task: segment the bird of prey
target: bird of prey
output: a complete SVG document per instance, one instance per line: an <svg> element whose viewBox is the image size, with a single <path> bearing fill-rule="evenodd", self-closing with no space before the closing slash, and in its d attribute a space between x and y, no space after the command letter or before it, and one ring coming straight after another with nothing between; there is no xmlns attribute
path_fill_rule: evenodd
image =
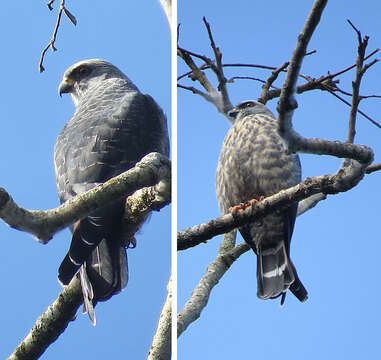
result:
<svg viewBox="0 0 381 360"><path fill-rule="evenodd" d="M294 154L288 154L277 131L277 121L269 109L262 104L255 101L244 101L230 111L229 116L234 119L234 123L225 138L220 155L217 169L216 190L220 209L223 215L232 210L231 207L253 200L259 200L299 183L301 179L301 168L298 156ZM281 303L282 305L288 288L301 301L307 300L307 292L299 279L295 268L290 258L290 243L295 221L298 203L294 203L285 210L277 211L249 224L243 226L239 229L242 236L257 256L257 279L258 285L257 294L260 299L267 299L282 296Z"/></svg>
<svg viewBox="0 0 381 360"><path fill-rule="evenodd" d="M141 93L131 80L112 64L100 59L89 59L76 63L67 69L59 86L59 94L70 93L75 105L74 115L61 131L55 145L54 154L56 181L61 203L98 185L114 177L131 168L149 152L158 152L169 156L169 144L166 117L152 97ZM71 226L72 238L70 248L59 269L58 279L66 286L77 272L81 282L84 301L84 312L88 314L93 324L96 323L94 307L97 302L106 300L123 289L127 285L128 275L126 247L134 243L135 239L126 239L123 235L123 221L125 199L123 198L111 204L98 209Z"/></svg>

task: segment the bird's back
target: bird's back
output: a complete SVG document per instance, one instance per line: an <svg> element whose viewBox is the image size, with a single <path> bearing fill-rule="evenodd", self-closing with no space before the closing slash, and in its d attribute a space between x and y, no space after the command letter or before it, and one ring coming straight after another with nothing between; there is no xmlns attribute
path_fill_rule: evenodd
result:
<svg viewBox="0 0 381 360"><path fill-rule="evenodd" d="M136 91L119 92L109 88L102 95L100 102L96 96L86 98L86 102L79 104L73 117L64 127L58 137L55 147L55 165L57 185L61 202L65 201L131 168L143 157L147 154L155 151L168 155L169 150L166 120L162 111L150 96L142 94ZM110 97L113 92L115 97Z"/></svg>

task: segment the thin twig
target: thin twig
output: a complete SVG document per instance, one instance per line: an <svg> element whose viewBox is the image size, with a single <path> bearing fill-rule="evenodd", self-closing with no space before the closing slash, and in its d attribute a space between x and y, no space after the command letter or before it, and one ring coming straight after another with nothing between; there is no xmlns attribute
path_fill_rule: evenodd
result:
<svg viewBox="0 0 381 360"><path fill-rule="evenodd" d="M362 111L358 109L357 112L367 119L368 120L377 127L381 129L381 124L377 122ZM327 90L328 92L337 98L350 107L351 107L351 103L347 101L343 98L334 92L328 89Z"/></svg>
<svg viewBox="0 0 381 360"><path fill-rule="evenodd" d="M247 76L233 76L227 80L228 83L232 83L236 80L251 80L260 82L264 84L266 83L266 81L259 78ZM270 87L274 88L276 87L272 86Z"/></svg>
<svg viewBox="0 0 381 360"><path fill-rule="evenodd" d="M207 22L205 17L203 17L203 21L206 27L211 45L214 53L216 64L214 71L217 77L219 83L217 89L221 93L224 113L227 113L232 107L231 100L230 102L229 96L226 85L227 81L226 77L225 77L222 65L222 54L219 48L215 44L209 23Z"/></svg>
<svg viewBox="0 0 381 360"><path fill-rule="evenodd" d="M273 71L271 75L267 80L265 84L262 88L262 91L260 96L258 100L258 102L260 102L264 104L266 104L267 100L268 100L267 95L270 88L274 82L277 78L279 74L287 68L289 64L289 62L285 62L283 65Z"/></svg>
<svg viewBox="0 0 381 360"><path fill-rule="evenodd" d="M363 39L360 31L348 20L347 20L353 29L356 31L358 39L358 54L356 62L356 74L355 79L352 83L352 98L350 115L349 119L347 141L349 143L353 143L355 138L356 130L355 131L356 126L357 112L360 101L359 95L361 80L365 71L363 67L365 53L368 42L369 37L365 36Z"/></svg>
<svg viewBox="0 0 381 360"><path fill-rule="evenodd" d="M60 0L59 10L57 16L57 18L53 33L51 38L49 42L43 50L40 57L39 64L39 72L43 72L45 69L43 65L44 58L47 51L51 47L52 51L56 51L55 43L57 35L61 20L62 15L63 11L65 14L74 25L78 24L77 23L75 16L70 13L70 11L65 8L65 0ZM50 0L47 4L49 10L53 10L52 4L53 4L55 0Z"/></svg>

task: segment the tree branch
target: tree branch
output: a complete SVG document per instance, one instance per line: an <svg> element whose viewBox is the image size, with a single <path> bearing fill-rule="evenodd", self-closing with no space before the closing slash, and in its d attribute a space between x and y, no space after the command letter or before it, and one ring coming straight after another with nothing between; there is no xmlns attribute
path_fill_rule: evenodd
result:
<svg viewBox="0 0 381 360"><path fill-rule="evenodd" d="M347 191L357 185L364 175L363 166L355 163L343 169L339 169L337 173L333 175L318 176L313 178L308 178L304 181L293 187L289 188L255 203L243 210L227 214L218 218L196 226L178 232L177 242L178 250L184 250L197 245L210 239L217 235L223 234L248 223L262 218L267 215L277 210L281 210L288 207L292 203L302 200L319 193L326 194L335 194Z"/></svg>
<svg viewBox="0 0 381 360"><path fill-rule="evenodd" d="M279 74L287 68L289 64L289 62L285 62L283 65L273 71L271 75L267 80L265 84L263 85L261 94L258 100L258 102L260 102L264 104L266 104L267 100L268 100L267 95L271 86L277 78Z"/></svg>
<svg viewBox="0 0 381 360"><path fill-rule="evenodd" d="M58 11L56 23L53 32L51 39L44 49L43 50L40 57L39 64L39 72L43 72L45 69L43 65L44 58L47 51L51 47L52 51L56 51L55 43L57 35L61 20L62 14L63 12L68 17L71 22L75 25L77 24L77 21L75 17L65 6L65 0L60 0L59 11ZM47 4L48 7L51 12L53 9L52 4L56 1L54 0L50 0Z"/></svg>
<svg viewBox="0 0 381 360"><path fill-rule="evenodd" d="M206 272L192 293L192 295L186 303L184 307L177 317L177 336L179 336L186 330L189 325L200 317L202 310L206 307L211 291L234 262L237 259L244 253L249 250L249 246L245 243L243 243L226 253L218 255L216 259L209 265Z"/></svg>
<svg viewBox="0 0 381 360"><path fill-rule="evenodd" d="M219 48L215 44L209 23L207 22L205 17L203 17L203 21L206 27L211 44L213 50L216 63L216 66L213 68L216 75L219 83L217 88L220 94L222 99L223 109L223 113L226 114L233 107L230 101L229 96L226 85L227 84L227 80L224 74L222 63L222 54Z"/></svg>
<svg viewBox="0 0 381 360"><path fill-rule="evenodd" d="M49 210L27 210L18 206L4 189L0 188L0 218L4 220L8 225L16 229L28 232L33 235L41 242L45 244L49 241L56 232L64 228L98 208L106 205L122 197L130 195L140 188L157 184L162 191L163 184L159 185L161 181L167 181L170 177L170 162L165 156L158 153L152 153L145 156L135 167L116 177L74 198L69 200L57 208ZM170 202L169 197L162 203L162 207ZM169 196L168 192L159 195L159 199L164 195Z"/></svg>
<svg viewBox="0 0 381 360"><path fill-rule="evenodd" d="M222 63L222 54L219 48L215 44L210 26L204 16L203 21L208 33L208 35L215 59L214 61L207 57L184 49L178 46L178 56L181 57L191 70L191 72L187 75L194 81L198 81L203 88L207 91L207 94L192 87L186 87L178 84L179 87L192 91L192 92L202 96L208 101L212 103L217 109L221 113L230 121L232 120L227 114L229 110L233 107L230 101L226 85L228 81L224 75ZM212 84L201 69L206 66L212 70L216 76L218 81L218 85L217 90ZM201 60L205 63L200 67L198 67L193 60L192 56Z"/></svg>
<svg viewBox="0 0 381 360"><path fill-rule="evenodd" d="M78 309L83 302L83 297L80 282L75 276L68 286L62 291L54 302L37 320L35 324L29 333L17 347L13 353L9 356L8 360L31 360L38 359L49 346L52 342L53 343L66 328L68 326L69 322L74 320Z"/></svg>
<svg viewBox="0 0 381 360"><path fill-rule="evenodd" d="M135 183L142 183L142 179L147 175L143 172L151 171L151 176L161 179L156 185L148 188L144 188L137 191L127 198L126 203L125 225L123 230L130 236L133 236L150 211L154 210L158 210L169 202L170 196L170 181L169 162L166 157L157 153L151 153L141 160L136 167L109 181L111 187L124 186L123 182L127 184L139 180ZM23 341L16 349L9 359L12 360L37 359L46 349L66 328L69 322L74 319L79 306L83 303L83 297L80 284L76 276L62 292L58 298L38 320L27 336ZM158 330L158 335L154 338L154 342L153 346L159 350L155 350L155 354L160 350L160 354L164 354L170 347L170 345L164 346L165 334L171 329L164 326L166 316L168 316L168 301L170 301L171 293L169 293L162 314L162 318L159 323ZM97 192L86 192L88 198L97 197ZM110 190L101 190L105 195L111 191L122 191L118 189ZM59 213L59 208L47 212ZM137 171L141 175L132 175ZM73 202L74 205L81 200ZM94 200L82 200L85 201L96 201ZM151 359L159 359L154 357Z"/></svg>
<svg viewBox="0 0 381 360"><path fill-rule="evenodd" d="M376 163L378 164L373 164L368 166L365 171L366 174L368 174L372 173L376 171L380 171L381 169L381 163Z"/></svg>
<svg viewBox="0 0 381 360"><path fill-rule="evenodd" d="M167 287L167 296L161 312L156 332L155 333L150 350L147 357L147 360L170 360L171 356L171 343L172 307L172 278L170 277Z"/></svg>
<svg viewBox="0 0 381 360"><path fill-rule="evenodd" d="M327 0L315 0L312 9L300 34L298 37L297 45L293 53L288 69L286 77L280 96L277 108L279 114L278 123L278 129L280 134L286 142L287 144L290 142L287 135L292 131L292 123L291 123L293 111L297 106L294 96L296 89L296 85L299 75L303 59L306 53L307 47L312 35L320 20L323 11L327 3ZM292 146L288 148L292 151L295 151Z"/></svg>

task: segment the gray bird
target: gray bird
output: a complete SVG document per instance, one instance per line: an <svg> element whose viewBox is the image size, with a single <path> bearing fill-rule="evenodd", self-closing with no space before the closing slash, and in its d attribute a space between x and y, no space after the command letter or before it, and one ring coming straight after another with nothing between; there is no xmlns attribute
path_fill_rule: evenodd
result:
<svg viewBox="0 0 381 360"><path fill-rule="evenodd" d="M301 179L301 168L298 156L294 154L287 154L277 130L277 121L269 109L262 104L255 101L244 101L230 111L228 115L236 121L226 136L221 151L217 169L216 190L220 209L223 215L228 213L230 208L253 199L257 200L277 193L281 190L298 184ZM258 287L257 294L259 298L264 299L275 298L282 295L281 304L284 302L286 292L289 288L300 301L307 301L307 292L299 279L294 266L290 258L290 243L295 221L298 203L294 203L285 210L275 212L259 220L241 227L239 230L244 239L257 255L257 277Z"/></svg>
<svg viewBox="0 0 381 360"><path fill-rule="evenodd" d="M75 105L75 113L59 134L54 151L56 182L61 203L86 191L112 178L133 167L142 157L151 152L157 152L169 156L169 144L166 118L162 110L150 96L142 94L129 78L116 67L108 62L98 59L89 59L76 63L66 70L59 88L59 94L70 93ZM63 285L67 285L78 270L84 299L84 308L94 325L96 321L94 307L97 302L106 300L123 289L127 285L128 277L126 247L134 243L135 239L126 239L123 235L123 221L125 199L123 198L114 203L100 208L71 226L72 238L70 248L59 269L58 278Z"/></svg>

